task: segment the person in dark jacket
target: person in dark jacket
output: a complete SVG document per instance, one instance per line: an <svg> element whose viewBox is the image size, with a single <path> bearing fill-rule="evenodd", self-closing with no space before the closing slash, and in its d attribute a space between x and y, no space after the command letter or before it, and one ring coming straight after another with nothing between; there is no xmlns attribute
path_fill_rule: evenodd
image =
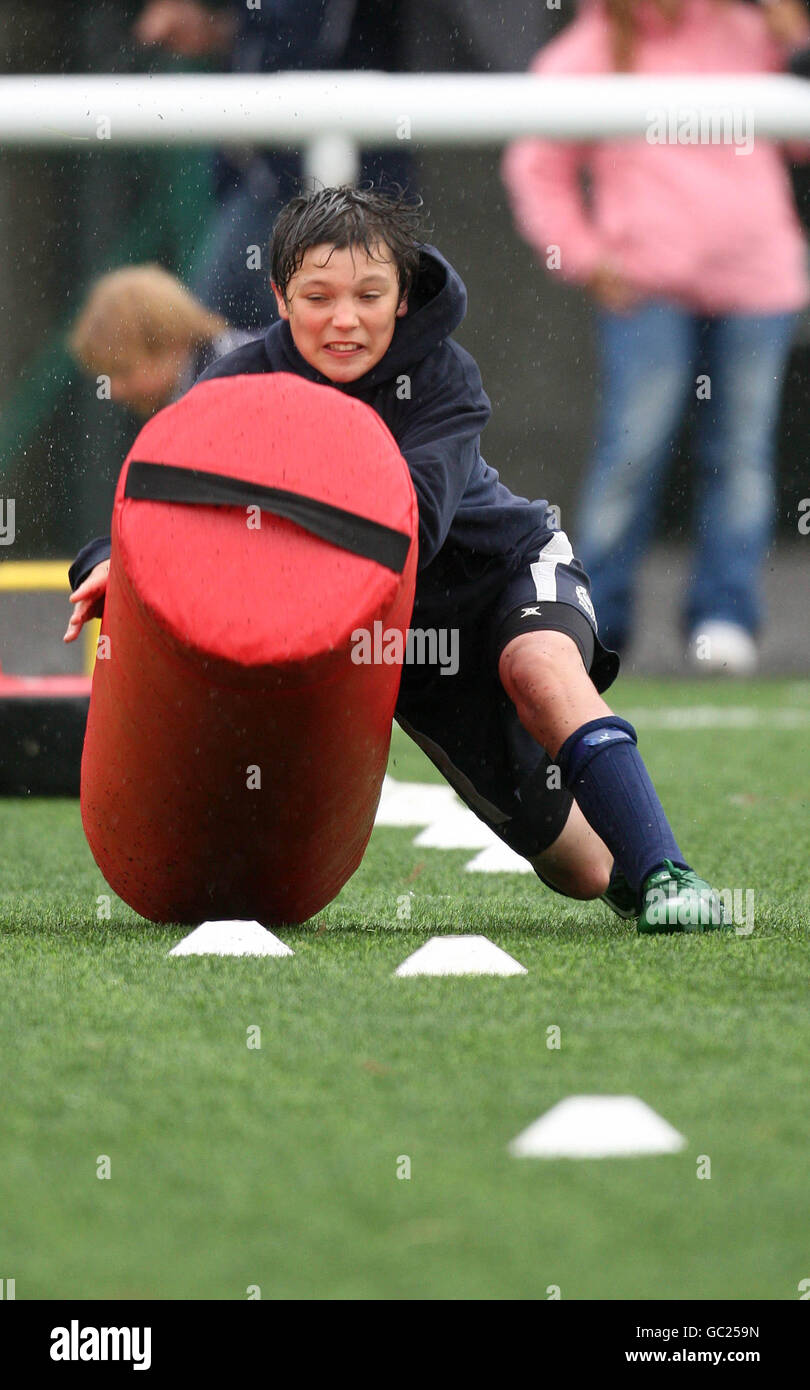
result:
<svg viewBox="0 0 810 1390"><path fill-rule="evenodd" d="M458 667L450 680L436 665L404 665L395 717L471 809L533 867L544 883L565 895L586 899L602 896L622 917L635 917L641 932L727 927L719 896L692 871L680 850L637 748L636 731L601 699L618 672L619 658L602 645L584 571L547 502L514 496L480 455L479 438L491 411L474 358L450 338L467 311L463 281L437 248L418 239L418 209L409 201L347 186L296 197L281 212L273 231L270 272L280 317L265 333L212 364L200 378L284 371L351 395L375 409L391 431L409 467L419 505L418 568L413 620L422 627L457 630ZM100 613L109 566L110 539L101 537L86 545L69 571L75 611L65 639L77 636L83 621Z"/></svg>
<svg viewBox="0 0 810 1390"><path fill-rule="evenodd" d="M144 46L160 47L191 59L207 58L222 61L233 72L266 74L297 71L402 70L405 63L402 0L262 0L261 4L208 5L197 0L150 0L139 16L133 33ZM254 148L246 141L244 147L217 151L214 166L214 187L218 206L192 277L191 289L208 306L224 315L232 324L256 331L276 318L275 304L263 266L264 237L283 206L300 189L305 167L302 151ZM414 186L413 158L405 142L394 148L358 150L357 181Z"/></svg>

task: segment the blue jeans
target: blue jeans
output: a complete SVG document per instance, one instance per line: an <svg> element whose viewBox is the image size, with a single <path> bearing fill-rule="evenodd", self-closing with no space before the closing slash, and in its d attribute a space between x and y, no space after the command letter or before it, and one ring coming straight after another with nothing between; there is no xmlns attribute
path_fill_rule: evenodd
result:
<svg viewBox="0 0 810 1390"><path fill-rule="evenodd" d="M798 313L699 317L666 300L649 300L627 315L598 310L602 394L596 449L584 487L575 552L590 576L602 642L619 651L627 645L631 632L636 572L658 521L658 535L667 535L666 517L658 517L658 498L686 406L697 397L697 428L693 451L696 478L693 526L695 561L682 611L686 633L710 619L734 621L754 635L760 626L759 569L771 539L775 506L774 453L782 387Z"/></svg>

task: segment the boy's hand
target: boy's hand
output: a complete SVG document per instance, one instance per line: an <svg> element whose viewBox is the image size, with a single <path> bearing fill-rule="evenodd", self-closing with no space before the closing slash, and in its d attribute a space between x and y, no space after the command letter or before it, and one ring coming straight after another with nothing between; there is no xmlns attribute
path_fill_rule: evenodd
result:
<svg viewBox="0 0 810 1390"><path fill-rule="evenodd" d="M110 567L110 560L105 560L94 567L90 574L70 596L70 600L75 606L63 638L64 643L73 641L78 637L84 623L89 620L101 616Z"/></svg>

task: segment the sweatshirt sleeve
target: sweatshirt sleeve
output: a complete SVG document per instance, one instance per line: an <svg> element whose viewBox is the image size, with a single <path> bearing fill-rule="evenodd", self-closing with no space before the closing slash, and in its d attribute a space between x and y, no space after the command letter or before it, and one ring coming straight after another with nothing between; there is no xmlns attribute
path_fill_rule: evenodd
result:
<svg viewBox="0 0 810 1390"><path fill-rule="evenodd" d="M397 443L408 465L418 502L419 571L429 565L445 541L457 510L479 458L479 436L491 415L491 404L483 389L479 371L471 355L454 343L447 342L443 348L447 355L447 370L435 375L426 391L416 379L413 384L410 408L413 412L411 422L397 432Z"/></svg>
<svg viewBox="0 0 810 1390"><path fill-rule="evenodd" d="M508 144L501 161L501 174L518 232L546 265L550 247L560 247L559 275L566 280L586 282L601 259L600 239L586 207L579 175L590 162L593 142L573 142L527 137ZM609 69L606 33L598 14L588 8L534 57L529 69L540 81L545 77L579 76L605 74Z"/></svg>
<svg viewBox="0 0 810 1390"><path fill-rule="evenodd" d="M81 550L68 572L71 591L75 591L88 576L96 565L110 558L111 552L111 537L95 538L87 543Z"/></svg>

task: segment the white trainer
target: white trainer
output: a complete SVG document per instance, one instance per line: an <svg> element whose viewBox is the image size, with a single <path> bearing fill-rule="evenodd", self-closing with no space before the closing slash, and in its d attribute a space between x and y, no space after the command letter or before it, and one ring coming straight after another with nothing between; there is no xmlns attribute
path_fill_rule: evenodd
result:
<svg viewBox="0 0 810 1390"><path fill-rule="evenodd" d="M758 654L756 643L750 633L738 624L723 620L712 620L704 623L693 631L689 642L688 659L691 667L702 674L715 675L750 676L757 670Z"/></svg>

